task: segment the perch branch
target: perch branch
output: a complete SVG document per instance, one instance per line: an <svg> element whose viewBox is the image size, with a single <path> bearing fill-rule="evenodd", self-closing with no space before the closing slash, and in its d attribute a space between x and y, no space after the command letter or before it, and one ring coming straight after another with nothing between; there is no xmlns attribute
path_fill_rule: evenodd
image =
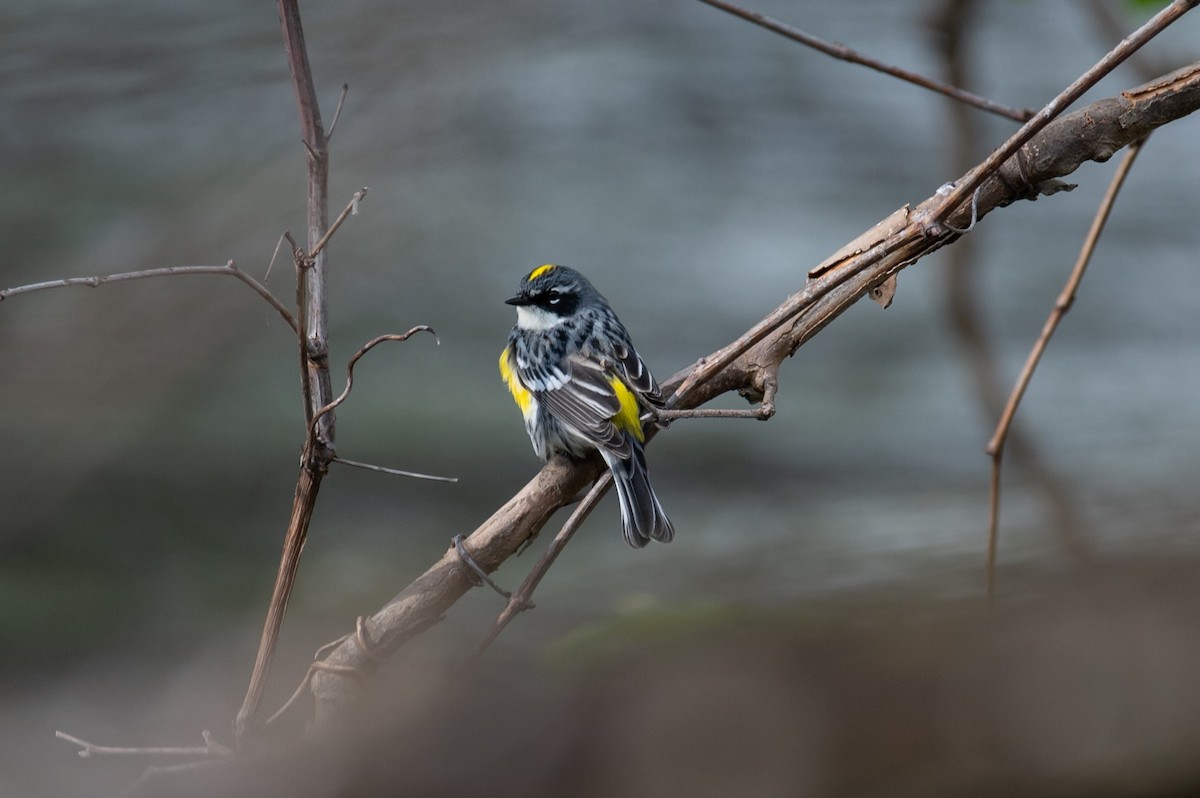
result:
<svg viewBox="0 0 1200 798"><path fill-rule="evenodd" d="M956 234L935 234L923 220L945 200L936 194L913 208L901 208L812 270L807 284L736 342L664 381L663 390L673 393L673 409L692 409L727 391L738 391L751 397L761 396L783 360L851 305L911 263L957 239ZM1031 141L1023 165L1003 163L997 175L983 184L978 209L980 221L995 208L1029 196L1027 185L1016 179L1022 175L1032 186L1071 173L1087 160L1106 160L1114 151L1145 136L1150 130L1200 109L1200 63L1144 86L1092 104L1052 122ZM529 483L467 537L473 559L489 574L538 532L557 509L568 504L602 472L599 457L576 462L554 457ZM325 662L367 672L423 626L437 621L474 583L452 546L447 553L365 622L377 658L368 658L350 636L328 653ZM311 682L318 726L336 717L357 698L355 683L333 673L317 672Z"/></svg>

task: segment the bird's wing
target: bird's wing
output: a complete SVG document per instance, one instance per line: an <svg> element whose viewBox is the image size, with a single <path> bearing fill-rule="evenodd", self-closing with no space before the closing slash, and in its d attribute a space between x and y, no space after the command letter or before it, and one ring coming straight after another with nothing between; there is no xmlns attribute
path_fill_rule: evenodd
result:
<svg viewBox="0 0 1200 798"><path fill-rule="evenodd" d="M568 358L565 369L529 369L530 374L522 374L522 380L533 392L546 411L597 445L622 458L631 457L632 449L627 433L632 433L635 439L642 438L636 397L615 371L604 364L576 356Z"/></svg>
<svg viewBox="0 0 1200 798"><path fill-rule="evenodd" d="M660 407L664 404L659 386L642 359L627 339L619 342L613 347L613 355L627 385L646 403L655 407Z"/></svg>

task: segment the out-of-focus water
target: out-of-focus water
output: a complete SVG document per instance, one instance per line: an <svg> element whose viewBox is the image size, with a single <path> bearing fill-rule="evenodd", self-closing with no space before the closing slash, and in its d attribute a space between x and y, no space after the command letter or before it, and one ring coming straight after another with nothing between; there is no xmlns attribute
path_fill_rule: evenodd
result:
<svg viewBox="0 0 1200 798"><path fill-rule="evenodd" d="M553 260L581 268L615 304L653 370L664 377L731 340L802 284L806 269L903 203L921 200L950 178L948 114L940 98L809 51L695 2L398 4L358 1L304 8L308 43L327 123L343 81L351 88L332 143L331 206L335 212L362 185L372 191L331 245L330 309L335 363L375 334L431 323L441 336L376 351L358 367L355 395L339 414L339 452L354 459L461 476L455 487L337 470L324 486L278 672L288 682L309 650L379 605L514 492L538 467L493 370L512 312L500 301L530 266ZM0 631L11 706L0 734L40 767L61 761L47 730L61 725L86 736L222 725L237 706L288 512L302 428L294 346L272 310L232 280L192 277L17 297L0 307L0 431L7 452L0 480ZM893 308L855 307L785 364L777 417L768 423L687 421L656 440L650 455L656 486L680 533L675 544L633 553L619 540L615 502L605 502L544 583L536 611L517 622L511 646L536 646L633 598L781 603L898 583L959 596L981 591L990 431L942 308L943 263L935 256L904 272ZM0 8L0 229L5 245L0 284L230 260L261 276L283 231L303 229L304 159L275 15L269 4L126 2L100 5L59 0ZM1032 385L1018 423L1065 486L1093 554L1195 552L1199 369L1194 119L1156 133L1123 193L1082 291ZM1013 379L1070 267L1113 166L1087 165L1076 175L1079 190L992 214L978 231L977 296L1007 384ZM1075 5L993 4L982 9L970 46L981 93L1016 106L1039 106L1107 49ZM931 3L768 3L756 8L818 34L928 74L942 69L924 24ZM1007 567L1054 571L1067 563L1041 494L1013 464L1007 471L1001 558ZM438 633L445 644L482 633L497 605L472 595ZM1193 58L1198 21L1188 18L1152 46L1152 55L1178 64ZM281 298L292 296L290 269L277 262L269 283ZM1141 81L1123 71L1088 96L1106 96ZM981 156L1012 128L986 119ZM43 773L13 770L12 789L27 792ZM501 582L519 581L530 556L502 568Z"/></svg>

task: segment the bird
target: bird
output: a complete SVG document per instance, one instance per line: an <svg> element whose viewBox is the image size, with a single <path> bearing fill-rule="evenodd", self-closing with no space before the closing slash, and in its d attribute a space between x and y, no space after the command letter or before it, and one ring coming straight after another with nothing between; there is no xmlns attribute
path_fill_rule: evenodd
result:
<svg viewBox="0 0 1200 798"><path fill-rule="evenodd" d="M517 319L499 359L500 374L522 414L535 453L546 462L557 453L580 459L597 450L612 474L620 506L624 539L633 547L642 548L650 541L671 542L675 531L650 484L644 449L643 411L664 407L661 389L633 345L628 332L602 294L578 270L562 265L544 263L523 276L514 295L504 301L516 308Z"/></svg>

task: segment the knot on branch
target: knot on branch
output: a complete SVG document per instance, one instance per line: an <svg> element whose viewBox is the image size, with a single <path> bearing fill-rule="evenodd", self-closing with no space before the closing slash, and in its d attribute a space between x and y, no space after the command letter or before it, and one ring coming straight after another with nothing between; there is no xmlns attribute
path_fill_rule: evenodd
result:
<svg viewBox="0 0 1200 798"><path fill-rule="evenodd" d="M776 413L775 398L778 386L777 379L778 363L764 366L756 366L749 371L746 384L738 389L738 394L750 402L758 405L754 416L760 420L768 420Z"/></svg>
<svg viewBox="0 0 1200 798"><path fill-rule="evenodd" d="M1039 196L1049 196L1062 191L1071 191L1077 186L1055 178L1037 180L1030 165L1029 144L1018 149L1014 155L1002 163L995 173L995 178L1003 186L1004 196L997 204L1002 208L1021 200L1036 201Z"/></svg>

